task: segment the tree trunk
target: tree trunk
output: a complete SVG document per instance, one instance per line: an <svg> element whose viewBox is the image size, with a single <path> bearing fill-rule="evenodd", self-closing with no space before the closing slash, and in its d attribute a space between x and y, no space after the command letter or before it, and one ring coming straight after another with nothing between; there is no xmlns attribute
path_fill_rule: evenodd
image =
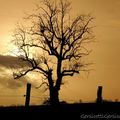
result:
<svg viewBox="0 0 120 120"><path fill-rule="evenodd" d="M59 89L58 91L55 87L52 89L50 89L50 104L54 106L58 106L59 104Z"/></svg>

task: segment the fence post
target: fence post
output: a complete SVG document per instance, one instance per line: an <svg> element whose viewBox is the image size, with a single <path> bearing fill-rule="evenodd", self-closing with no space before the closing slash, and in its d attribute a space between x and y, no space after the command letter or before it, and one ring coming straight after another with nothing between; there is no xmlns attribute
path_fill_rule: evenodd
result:
<svg viewBox="0 0 120 120"><path fill-rule="evenodd" d="M102 103L103 99L102 101L102 86L98 86L97 95L97 101L95 102L99 103Z"/></svg>
<svg viewBox="0 0 120 120"><path fill-rule="evenodd" d="M30 103L30 97L31 85L30 83L27 83L26 94L25 106L28 107Z"/></svg>

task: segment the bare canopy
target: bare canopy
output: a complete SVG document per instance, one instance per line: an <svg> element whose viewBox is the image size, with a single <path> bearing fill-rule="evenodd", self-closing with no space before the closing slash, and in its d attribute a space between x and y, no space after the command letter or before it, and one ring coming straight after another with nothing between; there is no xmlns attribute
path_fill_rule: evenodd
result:
<svg viewBox="0 0 120 120"><path fill-rule="evenodd" d="M14 32L14 41L13 39L14 44L18 47L19 51L18 52L18 56L20 59L29 63L29 66L21 70L17 71L13 73L14 78L17 79L25 75L31 71L35 71L42 75L43 79L44 79L42 84L45 84L49 86L50 96L50 102L51 104L55 104L59 103L59 91L64 77L71 76L73 76L76 72L77 74L87 66L87 64L84 64L81 60L84 56L89 55L90 51L86 48L86 45L93 40L92 29L91 31L92 27L91 28L90 24L93 18L89 15L78 15L78 16L74 18L70 16L71 3L67 1L60 0L56 2L54 2L51 0L43 0L43 5L38 5L36 11L32 14L27 16L26 19L26 24L27 26L22 25L18 25L15 31Z"/></svg>

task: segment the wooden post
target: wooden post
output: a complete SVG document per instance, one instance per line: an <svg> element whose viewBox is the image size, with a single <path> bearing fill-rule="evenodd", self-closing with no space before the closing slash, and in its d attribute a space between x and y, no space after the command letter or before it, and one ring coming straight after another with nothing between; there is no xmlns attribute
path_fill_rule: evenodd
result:
<svg viewBox="0 0 120 120"><path fill-rule="evenodd" d="M95 102L99 103L102 103L102 86L98 86L97 95L97 101Z"/></svg>
<svg viewBox="0 0 120 120"><path fill-rule="evenodd" d="M30 97L31 85L30 83L27 83L26 94L25 106L28 107L30 103Z"/></svg>

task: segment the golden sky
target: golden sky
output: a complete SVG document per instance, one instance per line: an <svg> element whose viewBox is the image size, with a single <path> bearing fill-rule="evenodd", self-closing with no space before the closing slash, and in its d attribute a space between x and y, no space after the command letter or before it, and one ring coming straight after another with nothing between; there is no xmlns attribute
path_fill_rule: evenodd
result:
<svg viewBox="0 0 120 120"><path fill-rule="evenodd" d="M113 100L120 99L120 61L120 23L120 0L72 0L72 11L77 14L86 14L90 13L94 18L95 16L94 23L96 27L93 30L95 37L96 42L92 46L93 51L89 57L89 61L93 62L92 69L95 69L90 72L88 78L83 74L79 76L75 76L74 80L69 78L65 85L62 88L60 96L62 100L73 101L78 101L81 99L84 101L94 101L96 98L96 92L98 85L103 85L103 95L104 99ZM15 24L19 21L25 16L24 13L29 13L34 9L35 5L40 0L0 0L0 67L1 65L0 72L0 105L11 105L15 104L19 105L24 104L24 97L22 97L25 93L25 85L21 82L12 80L12 76L11 76L9 67L9 63L12 64L13 58L2 56L7 54L10 51L11 47L10 43L11 31L15 28ZM33 87L32 91L31 104L39 104L41 99L43 99L44 94L41 90L37 90Z"/></svg>

